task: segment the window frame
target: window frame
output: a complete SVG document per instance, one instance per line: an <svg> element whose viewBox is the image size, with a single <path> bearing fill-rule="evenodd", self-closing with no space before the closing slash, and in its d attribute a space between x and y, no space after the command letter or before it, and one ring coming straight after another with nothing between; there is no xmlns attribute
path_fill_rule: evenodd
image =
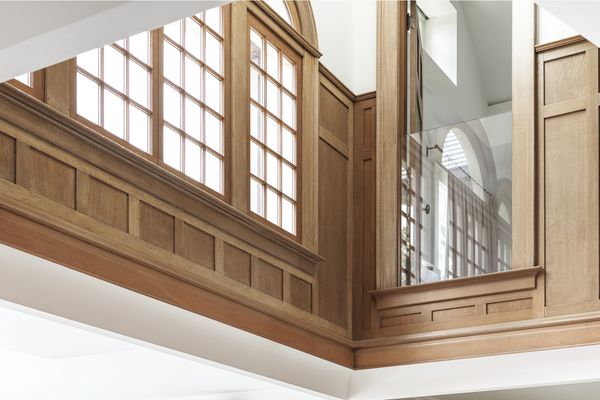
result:
<svg viewBox="0 0 600 400"><path fill-rule="evenodd" d="M16 79L12 79L8 81L8 83L25 93L43 102L45 101L45 74L44 69L32 72L29 72L32 78L33 85L29 86L21 82Z"/></svg>
<svg viewBox="0 0 600 400"><path fill-rule="evenodd" d="M250 216L262 224L297 242L302 242L302 226L303 194L302 190L303 144L303 79L304 69L303 61L305 54L297 50L292 44L296 41L285 33L279 35L271 28L271 24L258 14L248 7L246 28L245 59L245 69L248 79L248 84L246 90L246 102L247 112L245 137L247 141L246 151L247 161L246 183L247 187L247 209ZM294 133L296 140L296 155L295 172L296 176L295 189L296 194L294 204L296 213L295 218L295 233L292 233L266 219L266 196L265 200L265 217L251 211L251 183L252 175L250 165L250 153L252 138L250 132L250 106L252 102L251 98L250 71L252 64L250 60L250 33L251 29L255 30L264 38L273 44L286 55L286 57L295 63L296 85L296 128ZM277 14L279 21L289 25ZM278 199L283 195L277 190ZM265 178L261 183L266 184L266 169ZM267 5L261 1L260 5ZM280 161L281 156L277 159Z"/></svg>

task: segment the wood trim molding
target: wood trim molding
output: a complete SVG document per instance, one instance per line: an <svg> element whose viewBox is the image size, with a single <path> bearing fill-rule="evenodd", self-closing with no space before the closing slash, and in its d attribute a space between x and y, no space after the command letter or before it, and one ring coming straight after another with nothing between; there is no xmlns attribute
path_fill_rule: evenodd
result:
<svg viewBox="0 0 600 400"><path fill-rule="evenodd" d="M319 72L332 84L353 102L356 102L356 95L337 77L328 69L321 63L319 63Z"/></svg>
<svg viewBox="0 0 600 400"><path fill-rule="evenodd" d="M354 100L356 103L376 98L376 91L370 91L372 92L361 93L363 94L356 95Z"/></svg>
<svg viewBox="0 0 600 400"><path fill-rule="evenodd" d="M532 289L536 288L536 277L543 272L543 267L526 268L450 280L372 291L371 293L376 300L376 306L378 310L434 302L438 302L461 299L478 296L497 294Z"/></svg>
<svg viewBox="0 0 600 400"><path fill-rule="evenodd" d="M586 40L586 38L580 35L574 36L543 44L539 44L535 46L535 53L543 52L557 48L558 48L581 42Z"/></svg>
<svg viewBox="0 0 600 400"><path fill-rule="evenodd" d="M243 230L247 232L242 238L250 243L260 240L276 245L268 251L273 251L282 258L290 257L300 260L307 265L323 261L322 257L294 241L259 223L253 218L149 161L136 155L113 141L107 140L88 127L23 93L8 84L0 84L0 102L10 105L28 114L26 118L5 107L0 107L0 117L31 132L73 155L79 156L85 148L99 150L97 160L90 154L89 162L96 163L98 167L130 180L133 185L149 190L153 194L177 207L186 208L186 205L202 205L202 210L186 210L203 218L207 217L206 212L212 212L223 220L223 230ZM113 156L123 164L107 164L100 161L107 155ZM128 175L121 168L125 165L132 169ZM44 122L42 130L38 123L34 119ZM153 186L143 179L150 179L154 181Z"/></svg>

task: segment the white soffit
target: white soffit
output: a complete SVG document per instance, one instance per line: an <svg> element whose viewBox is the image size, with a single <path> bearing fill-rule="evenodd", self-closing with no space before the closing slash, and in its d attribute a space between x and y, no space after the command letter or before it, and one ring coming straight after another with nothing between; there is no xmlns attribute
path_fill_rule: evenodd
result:
<svg viewBox="0 0 600 400"><path fill-rule="evenodd" d="M576 32L591 41L597 46L600 46L600 26L598 23L598 17L600 14L600 1L596 0L589 0L585 1L577 0L535 0L536 3L552 14Z"/></svg>
<svg viewBox="0 0 600 400"><path fill-rule="evenodd" d="M0 390L0 398L27 400L41 398L54 400L33 390L41 388L51 392L53 382L87 368L92 375L80 378L92 393L100 393L114 382L115 390L121 390L122 398L114 391L102 398L135 400L152 397L142 389L154 390L154 399L168 400L175 399L291 399L396 399L586 382L600 381L600 345L353 371L302 352L75 271L0 244ZM79 392L61 392L63 400L82 398L97 400ZM236 393L224 394L215 382L230 382ZM32 376L37 376L35 384L13 385ZM3 389L8 390L21 390L17 396L3 396ZM194 377L214 374L214 378L206 380Z"/></svg>
<svg viewBox="0 0 600 400"><path fill-rule="evenodd" d="M146 30L154 29L176 20L228 2L216 0L204 1L6 1L0 1L0 83L21 74L34 71L63 61L84 52Z"/></svg>

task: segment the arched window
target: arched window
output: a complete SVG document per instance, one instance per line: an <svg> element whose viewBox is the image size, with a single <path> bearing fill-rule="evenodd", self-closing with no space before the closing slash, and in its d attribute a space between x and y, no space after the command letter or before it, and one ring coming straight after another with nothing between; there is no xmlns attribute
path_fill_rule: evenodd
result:
<svg viewBox="0 0 600 400"><path fill-rule="evenodd" d="M294 24L288 4L285 0L265 0L265 3L268 5L280 16L289 24L294 27Z"/></svg>
<svg viewBox="0 0 600 400"><path fill-rule="evenodd" d="M454 173L459 177L465 175L469 175L469 167L466 153L462 145L454 131L450 130L445 139L443 148L442 159L442 165L450 171Z"/></svg>

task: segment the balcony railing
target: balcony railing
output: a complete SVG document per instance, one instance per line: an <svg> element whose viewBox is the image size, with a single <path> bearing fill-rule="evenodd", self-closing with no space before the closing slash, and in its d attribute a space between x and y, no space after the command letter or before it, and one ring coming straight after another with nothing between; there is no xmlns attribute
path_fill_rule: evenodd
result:
<svg viewBox="0 0 600 400"><path fill-rule="evenodd" d="M402 172L401 215L401 286L484 274L511 269L511 207L512 157L511 112L412 134L407 142Z"/></svg>

